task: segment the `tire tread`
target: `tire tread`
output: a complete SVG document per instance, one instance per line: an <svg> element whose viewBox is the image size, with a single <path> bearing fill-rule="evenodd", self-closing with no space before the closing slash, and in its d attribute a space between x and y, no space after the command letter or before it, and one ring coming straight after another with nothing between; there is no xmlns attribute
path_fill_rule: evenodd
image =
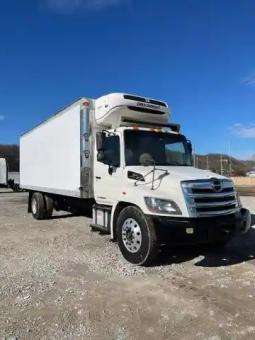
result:
<svg viewBox="0 0 255 340"><path fill-rule="evenodd" d="M39 192L35 192L32 197L31 201L31 203L33 199L36 199L37 203L37 211L35 215L32 211L32 213L33 217L37 220L43 220L45 215L45 204L43 194Z"/></svg>
<svg viewBox="0 0 255 340"><path fill-rule="evenodd" d="M44 219L50 219L52 216L54 208L54 203L52 198L46 195L44 195L45 205L45 210Z"/></svg>

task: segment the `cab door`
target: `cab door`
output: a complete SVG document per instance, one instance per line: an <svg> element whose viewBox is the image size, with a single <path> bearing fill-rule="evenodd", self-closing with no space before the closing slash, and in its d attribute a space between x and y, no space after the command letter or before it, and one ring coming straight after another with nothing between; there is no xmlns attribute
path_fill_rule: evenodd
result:
<svg viewBox="0 0 255 340"><path fill-rule="evenodd" d="M106 137L105 144L105 148L104 152L105 156L112 160L112 165L110 166L107 164L97 161L96 154L97 156L96 145L95 147L94 170L94 193L95 199L98 204L112 205L120 195L121 190L122 174L121 146L121 136L118 132L114 135L110 135Z"/></svg>

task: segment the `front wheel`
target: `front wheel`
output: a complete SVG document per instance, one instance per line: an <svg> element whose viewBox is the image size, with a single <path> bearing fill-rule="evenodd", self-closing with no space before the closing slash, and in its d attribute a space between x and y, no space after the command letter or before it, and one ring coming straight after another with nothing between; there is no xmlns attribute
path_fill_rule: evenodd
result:
<svg viewBox="0 0 255 340"><path fill-rule="evenodd" d="M229 238L230 239L226 239L220 240L216 242L212 243L212 246L216 248L223 248L225 247L230 243L231 239Z"/></svg>
<svg viewBox="0 0 255 340"><path fill-rule="evenodd" d="M123 209L120 214L117 221L117 234L118 244L121 252L124 258L129 262L136 265L143 266L150 266L154 261L158 253L158 244L154 227L151 221L147 220L142 212L138 207L130 206Z"/></svg>

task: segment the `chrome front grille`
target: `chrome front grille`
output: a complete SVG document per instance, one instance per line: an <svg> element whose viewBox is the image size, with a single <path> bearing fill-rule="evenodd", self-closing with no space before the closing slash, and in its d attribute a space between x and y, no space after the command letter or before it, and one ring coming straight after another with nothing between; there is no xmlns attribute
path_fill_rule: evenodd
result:
<svg viewBox="0 0 255 340"><path fill-rule="evenodd" d="M238 210L238 203L236 191L232 181L228 179L218 179L212 178L207 180L185 181L181 183L182 188L190 216L195 217L200 217L213 216L224 215L233 213Z"/></svg>

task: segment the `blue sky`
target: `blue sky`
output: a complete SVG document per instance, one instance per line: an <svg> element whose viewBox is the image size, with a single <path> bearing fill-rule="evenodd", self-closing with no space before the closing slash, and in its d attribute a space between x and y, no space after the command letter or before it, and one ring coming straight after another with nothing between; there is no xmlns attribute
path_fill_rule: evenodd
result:
<svg viewBox="0 0 255 340"><path fill-rule="evenodd" d="M232 153L239 158L251 157L255 150L255 2L251 0L217 0L211 1L195 0L16 0L0 0L0 143L17 143L21 134L82 95L93 98L112 92L125 92L142 95L167 101L172 111L171 120L182 124L182 130L193 143L197 153L218 152L228 153L230 141Z"/></svg>

